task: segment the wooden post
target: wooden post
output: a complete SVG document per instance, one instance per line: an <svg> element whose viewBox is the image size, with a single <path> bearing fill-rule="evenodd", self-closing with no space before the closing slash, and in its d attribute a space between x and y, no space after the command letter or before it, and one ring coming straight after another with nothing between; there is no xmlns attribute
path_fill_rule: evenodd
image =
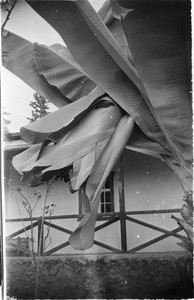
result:
<svg viewBox="0 0 194 300"><path fill-rule="evenodd" d="M37 253L41 255L43 254L43 244L44 240L43 242L44 236L44 224L42 224L42 217L39 217L38 222L38 249Z"/></svg>
<svg viewBox="0 0 194 300"><path fill-rule="evenodd" d="M120 221L121 239L121 248L123 252L127 252L127 240L126 227L125 208L125 203L124 186L124 182L123 165L123 161L121 157L120 163L118 169L118 186L119 196L120 214Z"/></svg>

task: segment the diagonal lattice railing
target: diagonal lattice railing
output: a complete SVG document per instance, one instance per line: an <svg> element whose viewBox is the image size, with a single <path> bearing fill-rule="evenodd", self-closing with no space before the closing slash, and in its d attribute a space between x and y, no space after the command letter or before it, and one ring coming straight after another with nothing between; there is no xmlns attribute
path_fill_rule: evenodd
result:
<svg viewBox="0 0 194 300"><path fill-rule="evenodd" d="M103 213L97 215L100 217L105 217L106 221L103 223L95 227L95 232L102 230L115 223L120 221L120 225L121 231L120 233L121 247L120 249L101 242L95 239L94 244L112 252L117 253L134 253L158 242L167 238L171 236L184 240L186 237L177 233L181 231L181 228L176 228L172 230L168 230L143 221L142 221L130 216L133 215L158 214L173 213L180 212L180 209L163 209L161 210L151 210L133 211L117 212ZM24 218L23 217L23 221L33 222L32 224L28 225L6 237L6 240L9 245L15 249L30 255L29 250L16 244L12 242L13 238L29 230L33 227L38 227L38 236L40 236L41 226L49 226L54 229L71 235L72 231L64 227L51 223L55 220L74 219L82 218L84 216L81 214L73 214L71 215L65 215L46 217L42 221L42 217ZM131 222L151 229L160 232L161 234L159 237L152 239L135 247L131 249L127 249L127 243L126 222ZM68 246L69 244L68 240L46 251L43 250L43 238L38 242L37 249L41 249L40 254L45 256L50 255ZM21 222L21 219L6 219L6 222ZM109 218L107 221L107 216ZM42 243L42 245L39 244Z"/></svg>

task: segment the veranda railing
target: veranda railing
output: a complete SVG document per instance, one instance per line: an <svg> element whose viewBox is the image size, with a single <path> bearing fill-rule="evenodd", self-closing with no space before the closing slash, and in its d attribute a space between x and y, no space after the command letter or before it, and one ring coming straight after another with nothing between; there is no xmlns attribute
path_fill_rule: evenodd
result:
<svg viewBox="0 0 194 300"><path fill-rule="evenodd" d="M158 242L162 240L171 236L178 238L185 239L185 236L178 234L182 229L178 227L173 230L167 230L149 223L139 220L130 216L139 215L152 214L156 214L175 213L180 212L180 209L161 209L159 210L149 210L117 212L102 213L98 214L99 215L101 223L104 216L107 219L101 225L96 225L95 230L96 232L105 228L116 222L120 222L120 237L121 245L120 249L111 246L95 239L94 244L104 248L115 253L134 253ZM18 230L6 237L6 243L15 249L20 251L26 254L30 254L29 250L17 244L13 243L13 239L19 235L31 229L31 226L37 227L38 233L38 237L40 236L41 228L42 224L46 226L49 226L54 229L68 234L72 234L72 231L64 227L52 223L53 220L76 219L84 217L82 214L71 214L67 215L61 215L48 217L44 217L44 221L41 217L23 218L23 222L33 222L33 223ZM150 240L134 248L128 249L127 244L127 239L126 222L132 222L143 226L157 231L163 234L158 237ZM68 240L65 242L43 253L43 240L42 240L38 238L39 241L41 240L41 245L38 244L37 249L41 249L41 255L47 256L53 254L59 250L68 246L69 244ZM21 222L21 218L15 218L13 219L6 219L5 222ZM108 216L109 220L107 220Z"/></svg>
<svg viewBox="0 0 194 300"><path fill-rule="evenodd" d="M182 239L187 238L184 236L177 233L184 229L178 227L172 230L167 230L149 223L137 219L131 216L139 215L152 214L179 213L181 209L160 209L132 211L125 211L125 204L124 177L122 158L118 168L118 181L119 203L119 211L115 212L99 213L98 216L100 221L102 221L104 217L104 221L101 225L96 225L95 232L102 230L116 222L120 222L120 248L116 248L95 239L94 244L106 249L115 253L134 253L167 238L171 236ZM69 244L68 240L65 242L43 253L43 239L44 238L40 239L41 232L44 232L41 229L42 225L50 226L56 230L66 233L70 235L72 231L66 228L52 223L52 220L75 219L79 219L83 217L83 214L70 214L66 215L52 216L41 218L43 217L23 218L23 222L28 221L33 222L33 223L17 231L6 237L7 243L11 245L15 249L20 250L27 254L29 253L29 250L17 245L12 242L12 239L20 234L24 233L26 231L31 229L31 226L37 227L38 231L38 239L37 252L40 248L40 253L45 256L53 254L59 250L68 246ZM134 248L128 249L127 240L127 234L126 223L128 222L132 222L159 232L162 234L158 237L150 240ZM22 223L20 218L16 219L6 219L6 222L20 222Z"/></svg>

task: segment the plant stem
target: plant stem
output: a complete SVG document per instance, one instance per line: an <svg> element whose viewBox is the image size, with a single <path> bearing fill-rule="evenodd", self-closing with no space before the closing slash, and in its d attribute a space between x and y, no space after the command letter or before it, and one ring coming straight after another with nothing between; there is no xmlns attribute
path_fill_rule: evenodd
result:
<svg viewBox="0 0 194 300"><path fill-rule="evenodd" d="M7 9L8 13L4 22L1 27L1 31L3 31L6 24L10 18L10 16L15 5L17 1L18 0L15 0L10 9Z"/></svg>

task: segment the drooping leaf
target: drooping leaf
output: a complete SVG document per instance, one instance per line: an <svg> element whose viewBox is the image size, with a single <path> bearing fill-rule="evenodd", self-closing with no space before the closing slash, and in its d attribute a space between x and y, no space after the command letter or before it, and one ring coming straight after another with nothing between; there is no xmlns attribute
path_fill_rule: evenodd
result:
<svg viewBox="0 0 194 300"><path fill-rule="evenodd" d="M181 211L181 215L183 218L184 219L191 225L193 224L193 211L191 208L190 210L188 206L184 204L182 207Z"/></svg>
<svg viewBox="0 0 194 300"><path fill-rule="evenodd" d="M109 137L107 138L102 140L97 143L96 144L94 150L89 153L86 156L82 157L73 163L73 169L72 173L70 177L70 181L71 191L74 192L80 189L81 186L86 180L89 176L91 172L93 167L94 167L94 163L98 158L104 148L108 142L108 140L111 138Z"/></svg>
<svg viewBox="0 0 194 300"><path fill-rule="evenodd" d="M96 104L104 93L103 91L99 89L87 96L80 99L75 102L68 105L48 115L47 116L27 125L20 130L21 136L26 142L31 143L41 143L50 133L50 138L52 141L52 133L55 139L59 139L61 130L63 136L67 132L90 110L92 106Z"/></svg>
<svg viewBox="0 0 194 300"><path fill-rule="evenodd" d="M190 256L193 257L193 246L190 242L189 239L184 239L186 240L183 240L179 243L176 244L180 246L190 253Z"/></svg>
<svg viewBox="0 0 194 300"><path fill-rule="evenodd" d="M40 95L44 97L58 107L62 107L71 101L63 95L60 90L53 86L49 84L45 78L38 73L34 60L34 53L33 49L34 47L32 43L24 39L13 33L9 32L8 31L8 35L2 39L2 52L6 52L6 55L2 62L3 66L21 79L33 89L39 93Z"/></svg>
<svg viewBox="0 0 194 300"><path fill-rule="evenodd" d="M183 166L187 171L191 173L192 148L192 112L190 90L190 67L189 69L190 37L191 33L190 28L190 6L189 1L159 1L153 6L148 0L146 6L139 6L133 1L128 0L129 7L132 3L136 9L128 13L123 20L123 26L127 40L140 76L146 89L147 93L156 113L156 118L174 156L179 164Z"/></svg>
<svg viewBox="0 0 194 300"><path fill-rule="evenodd" d="M145 90L140 79L136 76L131 67L131 64L111 33L87 1L51 1L47 2L47 9L45 9L45 1L27 1L33 9L37 12L48 22L53 26L62 37L74 58L84 70L87 75L125 110L130 114L146 135L162 144L166 147L168 146L159 127L148 106L138 89L144 94Z"/></svg>
<svg viewBox="0 0 194 300"><path fill-rule="evenodd" d="M193 185L193 181L192 174L189 174L183 167L170 157L166 156L163 157L165 162L173 172L180 183L182 188L183 188L184 193L186 191L192 190Z"/></svg>
<svg viewBox="0 0 194 300"><path fill-rule="evenodd" d="M165 155L170 157L171 155L172 154L168 151L158 143L148 138L137 125L135 125L133 131L127 144L127 148L132 150L132 148L136 148L140 150L137 151L145 150L152 151L159 154L160 155Z"/></svg>
<svg viewBox="0 0 194 300"><path fill-rule="evenodd" d="M22 170L26 163L27 162L31 159L34 161L36 161L41 145L40 143L35 145L31 147L30 147L24 151L13 157L12 162L13 165L16 170L21 174L22 174Z"/></svg>
<svg viewBox="0 0 194 300"><path fill-rule="evenodd" d="M145 148L141 148L132 146L126 146L126 149L130 149L129 150L141 153L147 155L158 158L164 161L161 155L158 153L152 150L149 150Z"/></svg>
<svg viewBox="0 0 194 300"><path fill-rule="evenodd" d="M34 53L36 66L39 74L43 75L50 84L56 86L65 96L74 101L83 97L89 94L96 86L80 69L82 68L75 67L75 63L72 64L72 59L70 60L61 55L60 55L51 48L47 46L35 44L34 47Z"/></svg>
<svg viewBox="0 0 194 300"><path fill-rule="evenodd" d="M38 168L40 172L44 173L64 168L72 164L79 159L95 149L97 143L110 137L122 115L122 113L118 107L118 106L111 102L108 107L100 107L99 103L89 111L78 123L74 125L72 129L66 133L54 144L45 146L43 149L41 145L34 145L27 153L23 152L13 158L13 166L18 169L20 173L29 173Z"/></svg>
<svg viewBox="0 0 194 300"><path fill-rule="evenodd" d="M50 147L46 147L43 149L39 158L35 165L40 166L46 166L51 165L57 162L60 162L62 157L71 155L77 151L90 145L106 138L111 135L114 130L115 126L121 117L121 112L117 106L111 106L107 108L92 109L77 125L76 125L65 135L55 144Z"/></svg>
<svg viewBox="0 0 194 300"><path fill-rule="evenodd" d="M176 220L179 226L183 228L186 233L188 237L181 241L183 242L177 244L184 248L188 251L190 252L191 256L193 256L193 246L194 242L193 237L193 192L192 190L188 190L185 194L183 198L187 205L183 204L182 208L180 212L183 219L178 218L173 215L171 217Z"/></svg>
<svg viewBox="0 0 194 300"><path fill-rule="evenodd" d="M93 170L87 182L85 191L85 195L88 199L90 204L90 211L86 213L84 217L76 229L71 235L69 239L70 244L76 249L85 249L90 248L93 244L95 225L98 207L102 188L110 172L114 166L121 154L125 147L133 128L134 122L132 118L128 115L124 115L118 124L112 136L97 160L93 168Z"/></svg>
<svg viewBox="0 0 194 300"><path fill-rule="evenodd" d="M83 183L89 176L94 165L95 161L95 149L92 151L91 151L86 155L73 162L73 174L72 172L70 183L71 187L71 191L74 192L78 190Z"/></svg>
<svg viewBox="0 0 194 300"><path fill-rule="evenodd" d="M172 218L175 219L180 226L183 227L183 228L187 234L187 236L188 236L191 243L193 244L193 229L191 225L186 221L180 218L176 217L172 215Z"/></svg>

